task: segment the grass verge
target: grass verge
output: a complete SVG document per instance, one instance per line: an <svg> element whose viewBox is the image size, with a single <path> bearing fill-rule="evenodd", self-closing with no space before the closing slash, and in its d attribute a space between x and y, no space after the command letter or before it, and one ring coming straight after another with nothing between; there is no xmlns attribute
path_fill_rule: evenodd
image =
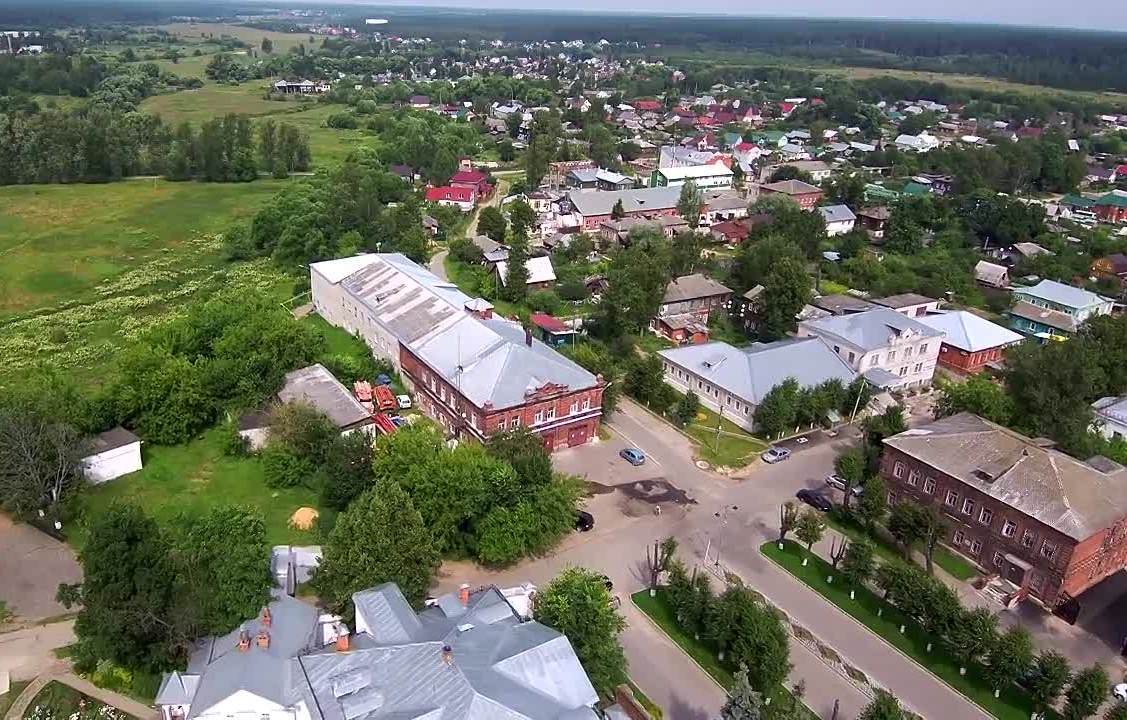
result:
<svg viewBox="0 0 1127 720"><path fill-rule="evenodd" d="M0 717L5 716L8 710L23 691L30 683L30 681L12 681L8 692L0 696Z"/></svg>
<svg viewBox="0 0 1127 720"><path fill-rule="evenodd" d="M128 720L131 716L115 708L110 707L62 683L51 681L34 698L23 716L23 720Z"/></svg>
<svg viewBox="0 0 1127 720"><path fill-rule="evenodd" d="M926 650L931 637L918 625L866 588L857 588L854 600L849 598L849 588L843 583L827 584L826 577L835 573L831 565L817 556L809 556L797 543L786 541L781 551L775 542L764 543L760 549L762 553L792 575L953 688L1000 720L1026 720L1031 716L1032 708L1027 696L1015 685L996 698L985 679L980 666L971 666L965 676L959 674L959 662L937 641L930 653ZM810 557L808 565L803 567L802 559ZM1047 718L1056 718L1055 713L1050 713ZM902 625L906 632L899 632Z"/></svg>
<svg viewBox="0 0 1127 720"><path fill-rule="evenodd" d="M642 590L631 595L633 603L668 635L675 643L723 688L728 689L734 684L733 669L717 659L715 652L704 643L695 639L681 629L663 591L659 590L654 597L650 597L648 590ZM772 699L765 715L765 720L783 720L817 720L817 716L801 702L796 702L792 693L782 686L765 694Z"/></svg>
<svg viewBox="0 0 1127 720"><path fill-rule="evenodd" d="M833 528L855 540L864 538L871 541L879 558L886 562L904 562L903 554L897 546L882 537L872 535L853 518L835 512L825 515L827 523ZM935 549L933 560L936 565L960 581L967 581L979 575L980 571L971 563L946 547L941 545Z"/></svg>

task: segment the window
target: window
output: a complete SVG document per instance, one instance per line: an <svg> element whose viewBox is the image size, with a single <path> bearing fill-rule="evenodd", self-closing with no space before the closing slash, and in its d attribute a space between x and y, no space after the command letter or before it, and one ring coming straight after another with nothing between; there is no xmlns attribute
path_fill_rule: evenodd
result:
<svg viewBox="0 0 1127 720"><path fill-rule="evenodd" d="M1017 526L1016 522L1010 520L1006 520L1003 525L1002 530L1002 535L1005 537L1013 537L1016 532Z"/></svg>
<svg viewBox="0 0 1127 720"><path fill-rule="evenodd" d="M875 354L871 357L870 362L870 366L875 366L878 364L879 360L879 354Z"/></svg>
<svg viewBox="0 0 1127 720"><path fill-rule="evenodd" d="M896 359L896 351L889 351L887 355L887 362L890 363L894 362Z"/></svg>
<svg viewBox="0 0 1127 720"><path fill-rule="evenodd" d="M895 504L896 500L896 495L890 491L887 495L887 504L890 506Z"/></svg>
<svg viewBox="0 0 1127 720"><path fill-rule="evenodd" d="M569 414L576 414L578 411L578 403L574 402L570 404L569 410Z"/></svg>
<svg viewBox="0 0 1127 720"><path fill-rule="evenodd" d="M992 562L993 566L999 568L1003 566L1004 560L1004 555L998 551L993 554Z"/></svg>
<svg viewBox="0 0 1127 720"><path fill-rule="evenodd" d="M972 555L977 555L981 552L983 545L982 541L976 540L971 543L970 550Z"/></svg>
<svg viewBox="0 0 1127 720"><path fill-rule="evenodd" d="M965 538L965 532L961 530L956 530L954 534L953 539L954 544L960 546L964 544Z"/></svg>
<svg viewBox="0 0 1127 720"><path fill-rule="evenodd" d="M852 364L855 360L855 353L851 352L849 352L848 357L848 361Z"/></svg>
<svg viewBox="0 0 1127 720"><path fill-rule="evenodd" d="M534 423L537 424L542 423L544 419L544 413L541 409L535 413L534 418Z"/></svg>
<svg viewBox="0 0 1127 720"><path fill-rule="evenodd" d="M550 421L555 419L556 415L556 410L554 406L547 409L546 414L546 419Z"/></svg>
<svg viewBox="0 0 1127 720"><path fill-rule="evenodd" d="M582 410L589 410L591 405L590 400L589 398L584 398L581 405Z"/></svg>
<svg viewBox="0 0 1127 720"><path fill-rule="evenodd" d="M963 514L972 515L975 507L975 502L968 498L963 500L962 510Z"/></svg>
<svg viewBox="0 0 1127 720"><path fill-rule="evenodd" d="M1056 545L1047 541L1044 541L1040 550L1040 555L1048 559L1053 559L1057 550Z"/></svg>
<svg viewBox="0 0 1127 720"><path fill-rule="evenodd" d="M904 470L904 466L901 462L897 461L894 466L893 473L893 477L897 479L903 478Z"/></svg>
<svg viewBox="0 0 1127 720"><path fill-rule="evenodd" d="M936 481L933 477L928 476L925 480L923 485L923 489L925 493L931 494L935 491Z"/></svg>
<svg viewBox="0 0 1127 720"><path fill-rule="evenodd" d="M946 505L954 507L958 500L958 495L954 490L949 490L946 495L945 500Z"/></svg>
<svg viewBox="0 0 1127 720"><path fill-rule="evenodd" d="M1036 537L1034 532L1031 530L1026 530L1023 535L1022 541L1022 545L1027 548L1030 548L1034 546Z"/></svg>
<svg viewBox="0 0 1127 720"><path fill-rule="evenodd" d="M903 366L899 369L898 373L900 377L903 377L907 375L908 371L908 366Z"/></svg>
<svg viewBox="0 0 1127 720"><path fill-rule="evenodd" d="M911 357L912 353L912 347L908 347L904 349L904 354L905 358Z"/></svg>
<svg viewBox="0 0 1127 720"><path fill-rule="evenodd" d="M979 516L979 521L984 524L988 525L992 522L993 512L989 509L985 507L981 509Z"/></svg>
<svg viewBox="0 0 1127 720"><path fill-rule="evenodd" d="M840 346L834 344L833 349L836 354L840 354L841 350Z"/></svg>
<svg viewBox="0 0 1127 720"><path fill-rule="evenodd" d="M513 416L510 420L510 428L514 429L519 427L521 425L520 416Z"/></svg>
<svg viewBox="0 0 1127 720"><path fill-rule="evenodd" d="M922 363L917 363L914 367L913 372L915 373L919 373L922 371L922 367L923 367Z"/></svg>
<svg viewBox="0 0 1127 720"><path fill-rule="evenodd" d="M907 481L909 485L914 486L918 484L921 474L918 470L913 470L909 473Z"/></svg>
<svg viewBox="0 0 1127 720"><path fill-rule="evenodd" d="M928 346L925 342L925 344L922 344L919 348L919 354L924 355L927 351Z"/></svg>

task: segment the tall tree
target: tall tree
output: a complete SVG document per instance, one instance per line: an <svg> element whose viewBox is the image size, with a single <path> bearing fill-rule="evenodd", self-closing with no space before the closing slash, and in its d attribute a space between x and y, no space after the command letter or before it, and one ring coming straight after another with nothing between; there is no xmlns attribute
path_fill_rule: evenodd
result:
<svg viewBox="0 0 1127 720"><path fill-rule="evenodd" d="M1032 638L1027 630L1020 626L1013 626L1002 633L988 655L987 660L986 676L994 690L996 698L1004 690L1026 676L1034 665L1034 647Z"/></svg>
<svg viewBox="0 0 1127 720"><path fill-rule="evenodd" d="M842 559L841 570L843 575L849 583L855 587L862 585L870 578L875 568L875 552L873 544L868 539L860 538L850 542Z"/></svg>
<svg viewBox="0 0 1127 720"><path fill-rule="evenodd" d="M326 605L335 612L351 614L351 594L386 582L395 582L412 605L420 606L427 593L440 559L431 534L408 494L396 482L383 480L355 500L339 517L323 548L323 558L312 579L312 585Z"/></svg>
<svg viewBox="0 0 1127 720"><path fill-rule="evenodd" d="M878 474L870 477L865 481L863 493L858 500L856 511L857 515L864 523L871 534L875 526L882 521L887 509L887 493L885 483Z"/></svg>
<svg viewBox="0 0 1127 720"><path fill-rule="evenodd" d="M488 206L481 209L478 215L477 228L478 232L487 236L496 242L504 244L508 230L508 223L504 216L499 209L493 206Z"/></svg>
<svg viewBox="0 0 1127 720"><path fill-rule="evenodd" d="M83 569L83 582L79 585L59 585L59 599L67 606L81 604L75 627L79 642L79 655L85 661L109 660L129 668L157 670L166 666L175 653L172 624L174 599L175 571L168 543L157 524L136 505L117 503L95 515L91 523L87 540L79 556Z"/></svg>
<svg viewBox="0 0 1127 720"><path fill-rule="evenodd" d="M631 245L612 254L607 276L609 288L601 298L598 316L598 332L603 337L610 338L642 331L657 312L670 279L671 252L668 241L661 233L647 232L633 234Z"/></svg>
<svg viewBox="0 0 1127 720"><path fill-rule="evenodd" d="M948 638L952 651L961 662L961 670L965 670L969 664L978 660L990 652L996 641L997 635L997 618L986 608L980 607L962 613L961 617L955 621Z"/></svg>
<svg viewBox="0 0 1127 720"><path fill-rule="evenodd" d="M0 507L20 518L29 518L42 509L51 518L57 517L62 504L81 488L83 477L81 461L89 445L76 428L45 410L13 397L0 405Z"/></svg>
<svg viewBox="0 0 1127 720"><path fill-rule="evenodd" d="M510 242L503 287L501 293L504 298L512 302L520 302L526 297L528 290L529 271L527 264L529 260L529 246L527 234L523 232L514 232Z"/></svg>
<svg viewBox="0 0 1127 720"><path fill-rule="evenodd" d="M1062 713L1063 720L1085 720L1095 714L1104 701L1109 683L1106 671L1100 665L1096 664L1077 672L1066 694L1066 701Z"/></svg>
<svg viewBox="0 0 1127 720"><path fill-rule="evenodd" d="M618 199L612 208L611 213L611 220L620 220L626 217L626 213L621 199Z"/></svg>
<svg viewBox="0 0 1127 720"><path fill-rule="evenodd" d="M856 448L850 448L836 457L834 464L835 472L845 483L843 503L843 508L848 511L854 488L860 488L864 482L865 466L865 460L862 452Z"/></svg>
<svg viewBox="0 0 1127 720"><path fill-rule="evenodd" d="M531 230L536 223L537 219L536 213L522 197L509 204L509 220L515 234L523 233L526 234Z"/></svg>
<svg viewBox="0 0 1127 720"><path fill-rule="evenodd" d="M1071 679L1071 669L1067 659L1062 655L1054 651L1045 651L1040 654L1035 662L1034 667L1027 684L1031 698L1034 704L1034 710L1042 712L1055 705L1061 694Z"/></svg>
<svg viewBox="0 0 1127 720"><path fill-rule="evenodd" d="M612 605L610 595L600 574L583 568L569 566L537 594L533 607L534 616L537 621L562 633L569 640L594 687L603 695L610 695L614 687L626 681L627 661L618 637L627 624Z"/></svg>
<svg viewBox="0 0 1127 720"><path fill-rule="evenodd" d="M763 282L763 295L757 306L757 318L756 331L764 338L770 340L783 338L797 327L797 315L809 300L811 289L811 278L802 263L790 258L782 258L769 272Z"/></svg>
<svg viewBox="0 0 1127 720"><path fill-rule="evenodd" d="M806 545L808 553L812 552L812 546L823 538L825 527L825 523L821 517L816 511L807 509L801 514L798 520L795 531L796 535L801 542Z"/></svg>
<svg viewBox="0 0 1127 720"><path fill-rule="evenodd" d="M682 185L677 205L679 215L688 223L690 228L695 231L699 224L701 213L704 205L701 193L694 182L690 180Z"/></svg>
<svg viewBox="0 0 1127 720"><path fill-rule="evenodd" d="M857 720L905 720L904 712L896 698L884 690L878 690L875 698L863 710Z"/></svg>

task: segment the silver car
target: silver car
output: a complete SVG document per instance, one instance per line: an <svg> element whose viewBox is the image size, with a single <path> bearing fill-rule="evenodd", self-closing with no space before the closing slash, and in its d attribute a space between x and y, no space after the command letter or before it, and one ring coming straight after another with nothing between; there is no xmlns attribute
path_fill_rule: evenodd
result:
<svg viewBox="0 0 1127 720"><path fill-rule="evenodd" d="M844 493L846 487L846 483L845 479L835 474L830 474L825 479L825 484ZM859 485L853 485L849 493L854 497L860 497L863 493L863 487Z"/></svg>
<svg viewBox="0 0 1127 720"><path fill-rule="evenodd" d="M760 457L767 463L772 464L788 460L792 452L788 449L771 445Z"/></svg>

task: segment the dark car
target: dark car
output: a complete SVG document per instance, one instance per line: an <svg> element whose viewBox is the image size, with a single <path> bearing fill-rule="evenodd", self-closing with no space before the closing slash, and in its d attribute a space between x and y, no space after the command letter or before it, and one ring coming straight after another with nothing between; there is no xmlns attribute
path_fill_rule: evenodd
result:
<svg viewBox="0 0 1127 720"><path fill-rule="evenodd" d="M583 532L593 529L595 522L593 515L586 511L577 511L576 516L576 529Z"/></svg>
<svg viewBox="0 0 1127 720"><path fill-rule="evenodd" d="M833 509L833 504L829 499L814 490L806 489L801 489L796 494L797 498L807 504L823 512L828 512Z"/></svg>

